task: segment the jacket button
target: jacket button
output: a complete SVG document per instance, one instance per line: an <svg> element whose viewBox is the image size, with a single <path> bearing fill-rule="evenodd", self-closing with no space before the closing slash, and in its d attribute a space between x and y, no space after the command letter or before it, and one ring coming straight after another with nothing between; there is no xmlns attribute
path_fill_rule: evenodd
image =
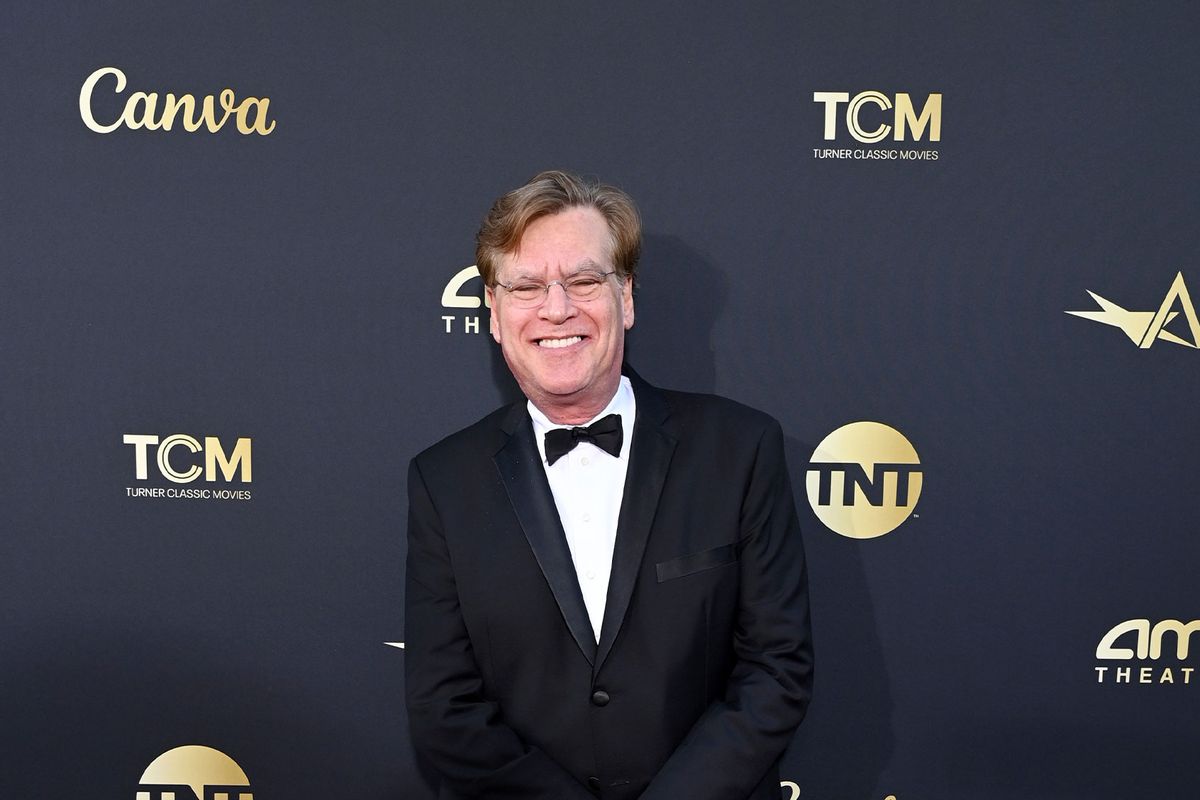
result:
<svg viewBox="0 0 1200 800"><path fill-rule="evenodd" d="M599 777L592 776L587 778L587 784L590 789L597 791L601 789L601 783Z"/></svg>
<svg viewBox="0 0 1200 800"><path fill-rule="evenodd" d="M599 707L606 706L610 701L610 695L604 690L601 689L596 691L592 694L591 699L593 704Z"/></svg>

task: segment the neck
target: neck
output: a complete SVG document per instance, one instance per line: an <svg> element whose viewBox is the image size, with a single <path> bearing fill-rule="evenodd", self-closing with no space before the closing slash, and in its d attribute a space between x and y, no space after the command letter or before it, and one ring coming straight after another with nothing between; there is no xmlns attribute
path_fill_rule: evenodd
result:
<svg viewBox="0 0 1200 800"><path fill-rule="evenodd" d="M534 405L552 422L559 425L566 425L575 426L587 423L603 410L607 403L597 405L593 404L584 406L551 406L533 399Z"/></svg>
<svg viewBox="0 0 1200 800"><path fill-rule="evenodd" d="M620 374L609 391L605 392L593 393L591 397L569 398L541 395L527 394L528 399L554 424L575 426L587 423L601 413L612 401L620 387Z"/></svg>

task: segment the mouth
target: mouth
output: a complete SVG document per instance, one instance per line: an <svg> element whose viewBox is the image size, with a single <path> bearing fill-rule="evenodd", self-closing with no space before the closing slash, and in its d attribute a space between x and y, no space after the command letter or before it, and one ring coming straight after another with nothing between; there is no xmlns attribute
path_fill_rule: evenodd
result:
<svg viewBox="0 0 1200 800"><path fill-rule="evenodd" d="M584 337L575 334L575 336L554 338L549 337L536 340L536 344L541 348L554 349L562 349L579 343L583 341Z"/></svg>

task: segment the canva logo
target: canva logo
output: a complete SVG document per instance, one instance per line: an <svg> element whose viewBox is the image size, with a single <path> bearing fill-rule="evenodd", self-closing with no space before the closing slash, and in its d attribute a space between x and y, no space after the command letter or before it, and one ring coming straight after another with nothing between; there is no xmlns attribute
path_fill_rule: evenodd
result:
<svg viewBox="0 0 1200 800"><path fill-rule="evenodd" d="M1106 325L1119 327L1134 344L1143 349L1147 349L1160 340L1192 348L1200 348L1200 324L1181 271L1179 271L1156 311L1130 311L1088 289L1088 293L1100 307L1100 311L1067 311L1066 313ZM1191 341L1165 329L1181 312L1185 317Z"/></svg>
<svg viewBox="0 0 1200 800"><path fill-rule="evenodd" d="M480 319L478 310L481 306L490 308L489 298L483 290L480 273L476 264L458 270L444 287L441 297L441 307L460 313L443 314L441 318L444 324L444 332L449 334L458 329L465 333L480 333ZM468 288L472 281L478 281L478 288L474 290Z"/></svg>
<svg viewBox="0 0 1200 800"><path fill-rule="evenodd" d="M861 421L846 425L829 434L814 450L806 476L806 486L809 502L818 519L833 531L849 538L864 539L877 537L889 533L905 521L912 513L921 493L923 477L918 456L910 442L897 430L879 422Z"/></svg>
<svg viewBox="0 0 1200 800"><path fill-rule="evenodd" d="M1179 665L1189 659L1191 634L1200 632L1200 619L1187 622L1171 619L1152 623L1147 617L1120 622L1103 635L1096 649L1096 660L1119 661L1165 661L1168 665L1118 666L1095 666L1098 682L1124 684L1189 684L1194 668ZM1171 648L1163 646L1168 642L1175 646Z"/></svg>
<svg viewBox="0 0 1200 800"><path fill-rule="evenodd" d="M919 141L928 136L929 142L940 142L942 126L942 93L930 93L918 113L909 93L897 93L893 99L879 91L867 90L851 96L848 92L813 92L813 102L824 105L824 140L833 141L837 138L839 117L844 120L845 128L854 139L865 144L877 143L889 137L898 143L907 140ZM863 109L869 106L877 109L876 114L881 116L876 126L869 130L864 127L861 116ZM845 104L845 115L839 115L839 107Z"/></svg>
<svg viewBox="0 0 1200 800"><path fill-rule="evenodd" d="M253 795L247 775L234 760L220 751L201 745L185 745L168 751L157 757L142 774L136 793L136 800L253 800Z"/></svg>
<svg viewBox="0 0 1200 800"><path fill-rule="evenodd" d="M103 134L111 133L120 128L172 131L177 121L186 132L195 132L203 128L212 134L220 131L232 116L237 130L243 134L269 135L276 127L275 121L269 119L269 98L248 97L238 100L233 89L225 88L217 95L208 95L198 100L190 93L178 95L169 92L160 100L159 92L134 91L126 99L121 113L115 120L100 122L93 112L93 96L102 80L109 77L115 78L114 94L120 95L127 86L126 73L115 67L102 67L93 72L83 83L79 98L79 111L84 124L92 131Z"/></svg>

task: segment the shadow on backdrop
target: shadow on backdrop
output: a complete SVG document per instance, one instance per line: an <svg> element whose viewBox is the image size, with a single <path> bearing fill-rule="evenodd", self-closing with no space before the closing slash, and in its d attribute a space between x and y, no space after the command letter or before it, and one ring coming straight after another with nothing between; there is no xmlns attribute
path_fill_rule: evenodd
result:
<svg viewBox="0 0 1200 800"><path fill-rule="evenodd" d="M860 542L839 536L822 526L809 509L805 486L806 468L816 446L786 436L785 447L805 543L814 631L815 673L814 699L808 714L781 765L781 776L800 785L803 798L815 800L860 800L883 797L889 792L878 784L894 750L893 703L876 618L859 550Z"/></svg>
<svg viewBox="0 0 1200 800"><path fill-rule="evenodd" d="M635 293L635 324L626 339L626 358L649 383L665 388L712 393L716 386L715 358L712 342L713 330L727 299L727 277L696 251L674 236L649 233L645 235Z"/></svg>

